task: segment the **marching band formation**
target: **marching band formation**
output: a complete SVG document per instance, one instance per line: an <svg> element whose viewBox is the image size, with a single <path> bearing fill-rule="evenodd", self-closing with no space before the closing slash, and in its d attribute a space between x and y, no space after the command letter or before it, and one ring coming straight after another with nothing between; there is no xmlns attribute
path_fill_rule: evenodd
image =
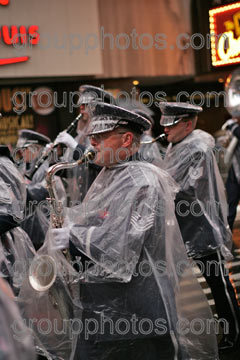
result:
<svg viewBox="0 0 240 360"><path fill-rule="evenodd" d="M216 159L214 138L209 134L196 128L198 115L202 108L191 104L163 102L159 104L162 114L160 122L165 132L154 139L151 132L153 124L152 114L137 105L119 107L112 95L95 86L83 85L80 89L79 106L80 114L53 142L44 135L28 129L21 130L15 150L11 154L7 146L0 146L0 225L1 249L0 316L2 323L0 334L0 358L10 360L31 360L41 356L47 359L66 360L160 360L219 360L219 354L237 350L240 345L240 313L235 293L224 263L232 259L232 236L228 221L228 206L225 190ZM194 273L196 265L205 278L214 298L218 319L213 318L207 299ZM225 125L240 139L240 125L234 120ZM237 176L232 168L231 179Z"/></svg>

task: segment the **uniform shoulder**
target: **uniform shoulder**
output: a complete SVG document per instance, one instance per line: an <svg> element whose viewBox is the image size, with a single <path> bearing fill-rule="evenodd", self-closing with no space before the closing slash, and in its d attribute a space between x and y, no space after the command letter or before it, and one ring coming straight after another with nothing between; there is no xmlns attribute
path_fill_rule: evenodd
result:
<svg viewBox="0 0 240 360"><path fill-rule="evenodd" d="M155 187L159 188L159 184L162 183L168 182L172 179L168 173L164 170L154 165L147 162L139 161L133 161L128 163L124 170L125 176L129 178L129 180L134 184L132 185L144 186L148 186Z"/></svg>
<svg viewBox="0 0 240 360"><path fill-rule="evenodd" d="M213 137L213 136L206 132L201 130L194 130L191 134L182 141L182 149L183 149L185 153L186 151L190 153L191 154L198 154L196 153L203 154L209 152L209 151L214 149L215 145L215 141Z"/></svg>

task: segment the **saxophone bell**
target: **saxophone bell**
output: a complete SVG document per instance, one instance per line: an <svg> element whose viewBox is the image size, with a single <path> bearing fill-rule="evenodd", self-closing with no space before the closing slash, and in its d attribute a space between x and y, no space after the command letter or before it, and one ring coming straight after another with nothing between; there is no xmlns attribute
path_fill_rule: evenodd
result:
<svg viewBox="0 0 240 360"><path fill-rule="evenodd" d="M56 280L57 274L57 269L56 262L52 256L48 255L42 255L40 256L35 258L33 262L31 263L29 271L29 282L33 289L39 292L46 291L53 285Z"/></svg>

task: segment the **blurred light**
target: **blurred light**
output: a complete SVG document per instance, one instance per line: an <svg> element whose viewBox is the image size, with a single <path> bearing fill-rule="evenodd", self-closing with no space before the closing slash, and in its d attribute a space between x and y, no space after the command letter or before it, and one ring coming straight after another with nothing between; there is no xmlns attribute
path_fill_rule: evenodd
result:
<svg viewBox="0 0 240 360"><path fill-rule="evenodd" d="M238 2L236 3L216 8L209 11L210 17L216 14L229 11L229 10L233 10L234 9L239 8L240 4L240 2Z"/></svg>
<svg viewBox="0 0 240 360"><path fill-rule="evenodd" d="M224 79L223 78L219 78L218 81L219 83L223 83L224 81Z"/></svg>
<svg viewBox="0 0 240 360"><path fill-rule="evenodd" d="M233 36L229 38L228 32L223 33L231 40L233 44L228 45L230 49L236 50L234 55L229 51L224 58L219 56L219 36L224 34L219 32L219 22L223 23L224 19L226 24L227 20L232 22L232 17L230 18L228 17L231 15L230 12L235 11L239 9L240 10L240 1L229 5L226 5L209 10L209 21L211 41L211 50L212 66L221 66L231 64L236 64L240 62L240 50L238 53L238 42L237 44L238 39L235 39L233 32L229 30L232 35ZM225 15L223 19L223 14ZM223 52L226 51L222 49Z"/></svg>
<svg viewBox="0 0 240 360"><path fill-rule="evenodd" d="M132 84L133 82L133 85L137 86L135 85L139 85L139 81L137 80L133 80Z"/></svg>

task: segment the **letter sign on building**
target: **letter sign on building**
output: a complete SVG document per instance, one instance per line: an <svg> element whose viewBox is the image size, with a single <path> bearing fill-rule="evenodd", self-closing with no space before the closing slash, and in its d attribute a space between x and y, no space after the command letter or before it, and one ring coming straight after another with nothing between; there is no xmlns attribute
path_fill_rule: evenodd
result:
<svg viewBox="0 0 240 360"><path fill-rule="evenodd" d="M18 44L24 44L28 43L30 46L38 44L40 39L40 36L38 32L38 26L34 25L26 26L22 25L18 26L14 25L10 26L2 25L0 28L0 38L3 45L14 46ZM22 62L29 60L29 56L19 56L17 57L0 58L0 65L7 65ZM9 4L9 0L0 0L0 5L4 5L4 6Z"/></svg>
<svg viewBox="0 0 240 360"><path fill-rule="evenodd" d="M231 64L236 64L240 63L240 1L232 4L215 8L209 11L210 30L211 42L211 52L212 64L214 67L226 65Z"/></svg>

